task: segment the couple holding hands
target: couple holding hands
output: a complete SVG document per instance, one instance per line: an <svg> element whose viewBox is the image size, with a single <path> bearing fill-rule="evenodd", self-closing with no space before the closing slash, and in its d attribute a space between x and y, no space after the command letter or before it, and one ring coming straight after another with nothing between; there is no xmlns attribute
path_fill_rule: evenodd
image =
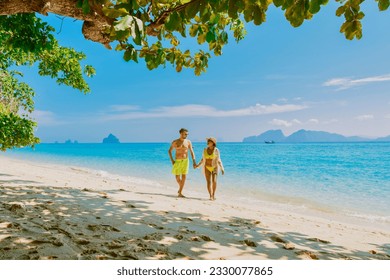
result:
<svg viewBox="0 0 390 280"><path fill-rule="evenodd" d="M201 160L197 165L191 141L187 139L188 134L188 130L184 128L179 130L180 137L172 142L168 152L173 166L172 173L176 176L176 180L179 186L178 197L185 197L182 193L188 172L189 168L189 164L188 151L190 151L194 169L202 166L202 172L204 173L207 184L207 189L210 196L210 200L215 200L215 194L217 186L217 177L219 169L220 168L221 173L224 174L224 170L219 151L217 147L217 142L215 138L211 137L206 139L207 141L207 146L203 152ZM175 160L173 157L171 152L175 149Z"/></svg>

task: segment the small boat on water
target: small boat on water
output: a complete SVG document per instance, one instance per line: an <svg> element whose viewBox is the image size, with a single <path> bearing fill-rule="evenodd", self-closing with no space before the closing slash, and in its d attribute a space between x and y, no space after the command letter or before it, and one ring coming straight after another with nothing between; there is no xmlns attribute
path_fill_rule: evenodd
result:
<svg viewBox="0 0 390 280"><path fill-rule="evenodd" d="M272 140L270 141L264 141L265 144L273 144L276 142Z"/></svg>

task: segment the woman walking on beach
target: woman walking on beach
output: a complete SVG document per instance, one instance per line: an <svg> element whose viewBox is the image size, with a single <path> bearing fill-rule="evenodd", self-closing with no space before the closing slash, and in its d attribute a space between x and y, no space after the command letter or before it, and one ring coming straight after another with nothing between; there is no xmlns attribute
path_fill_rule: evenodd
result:
<svg viewBox="0 0 390 280"><path fill-rule="evenodd" d="M202 159L196 167L197 168L202 165L202 172L204 173L207 184L207 188L210 196L210 200L215 200L215 194L217 186L217 176L220 167L222 175L224 174L224 168L220 157L220 153L217 147L217 140L213 137L209 137L211 138L206 138L207 146L204 150L202 155Z"/></svg>

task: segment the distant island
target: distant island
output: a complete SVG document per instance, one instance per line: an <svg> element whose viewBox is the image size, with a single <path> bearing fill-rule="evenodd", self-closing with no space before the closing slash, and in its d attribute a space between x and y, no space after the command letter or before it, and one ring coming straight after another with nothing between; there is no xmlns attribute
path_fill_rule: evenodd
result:
<svg viewBox="0 0 390 280"><path fill-rule="evenodd" d="M68 144L78 144L78 141L76 140L73 141L70 139L67 140L63 143ZM58 141L55 142L58 143Z"/></svg>
<svg viewBox="0 0 390 280"><path fill-rule="evenodd" d="M306 130L302 129L302 130L297 131L286 137L281 130L269 130L259 135L246 137L243 140L243 142L249 142L256 143L260 142L265 143L269 143L273 142L278 143L287 143L320 142L365 142L369 141L388 142L390 141L390 136L373 139L364 138L356 136L347 137L340 134L326 132L324 131L316 131Z"/></svg>
<svg viewBox="0 0 390 280"><path fill-rule="evenodd" d="M111 134L107 135L109 136L103 139L103 143L105 144L120 143L119 139L114 135L110 133Z"/></svg>

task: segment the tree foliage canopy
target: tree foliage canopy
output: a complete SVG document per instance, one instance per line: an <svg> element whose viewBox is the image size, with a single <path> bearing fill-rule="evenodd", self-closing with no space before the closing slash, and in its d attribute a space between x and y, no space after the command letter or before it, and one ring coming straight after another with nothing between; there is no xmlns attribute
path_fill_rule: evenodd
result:
<svg viewBox="0 0 390 280"><path fill-rule="evenodd" d="M242 40L246 34L245 23L251 22L257 26L265 22L268 9L271 4L283 10L287 21L294 27L300 26L306 20L310 20L329 0L29 0L0 0L0 150L37 143L38 139L34 137L33 130L36 124L27 115L33 111L33 89L18 80L22 73L12 70L18 66L38 64L39 74L53 78L59 83L75 88L85 93L90 91L84 77L94 75L94 69L90 66L82 67L80 63L86 56L72 49L60 46L53 34L54 29L35 15L52 13L84 21L82 31L85 38L102 44L108 48L123 52L123 58L127 61L135 61L144 60L148 69L152 69L170 64L179 72L184 68L193 68L196 76L206 71L211 52L217 56L222 54L222 49L232 37L236 41ZM365 16L360 6L365 0L334 0L340 4L335 13L337 17L344 17L344 22L339 30L348 39L360 39L362 35L362 26L361 21ZM185 49L181 46L181 41L190 36L204 47L197 51ZM380 11L388 10L390 4L390 0L376 0Z"/></svg>
<svg viewBox="0 0 390 280"><path fill-rule="evenodd" d="M39 75L48 76L55 79L60 84L64 84L75 88L85 93L90 91L88 85L84 79L83 75L90 76L94 74L94 69L90 66L81 67L80 61L85 58L85 55L70 48L61 47L53 35L54 29L33 14L19 14L0 17L0 131L0 150L5 150L10 148L36 144L40 140L33 135L36 124L29 115L34 111L34 103L33 101L34 93L33 89L18 79L24 74L15 70L19 66L30 66L38 62Z"/></svg>

